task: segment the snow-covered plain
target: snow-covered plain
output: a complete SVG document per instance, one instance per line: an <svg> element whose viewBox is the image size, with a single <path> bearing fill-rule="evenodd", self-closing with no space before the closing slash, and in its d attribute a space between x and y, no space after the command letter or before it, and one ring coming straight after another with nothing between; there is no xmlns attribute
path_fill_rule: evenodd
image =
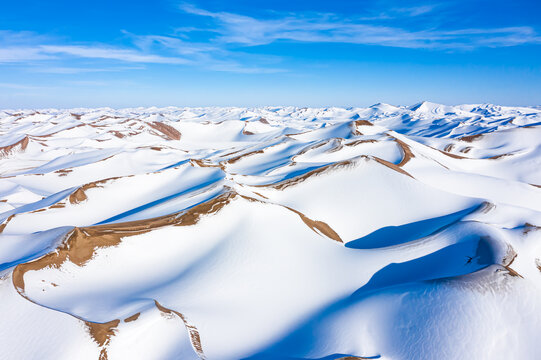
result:
<svg viewBox="0 0 541 360"><path fill-rule="evenodd" d="M177 108L0 110L0 359L356 359L536 359L541 355L541 300L541 109L480 105L445 106L426 102L407 107L378 104L368 108Z"/></svg>

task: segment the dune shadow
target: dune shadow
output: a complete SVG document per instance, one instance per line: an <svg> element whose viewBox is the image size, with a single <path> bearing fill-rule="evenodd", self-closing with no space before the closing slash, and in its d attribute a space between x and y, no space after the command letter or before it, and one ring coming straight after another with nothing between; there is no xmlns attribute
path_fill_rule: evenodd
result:
<svg viewBox="0 0 541 360"><path fill-rule="evenodd" d="M402 287L406 290L412 287L420 286L427 281L438 281L477 272L495 263L495 252L488 238L474 234L470 234L460 242L449 246L422 257L401 263L392 263L384 266L373 275L369 281L349 296L338 300L314 313L287 333L280 339L264 349L245 360L262 360L275 359L294 360L307 359L316 360L313 357L301 357L319 346L319 326L328 319L350 307L379 292L394 291ZM319 360L332 360L344 357L361 357L369 359L379 359L384 354L334 354L316 359Z"/></svg>
<svg viewBox="0 0 541 360"><path fill-rule="evenodd" d="M389 226L381 228L361 238L346 243L345 246L349 248L362 249L372 249L391 246L409 242L432 234L453 223L478 209L481 205L476 205L457 212L442 216L401 225L397 226Z"/></svg>

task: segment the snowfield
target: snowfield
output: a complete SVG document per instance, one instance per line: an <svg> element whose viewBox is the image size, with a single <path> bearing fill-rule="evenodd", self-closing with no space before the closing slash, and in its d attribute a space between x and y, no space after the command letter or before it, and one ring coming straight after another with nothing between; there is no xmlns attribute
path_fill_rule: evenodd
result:
<svg viewBox="0 0 541 360"><path fill-rule="evenodd" d="M0 110L0 359L219 359L537 359L541 351L538 335L541 330L541 109L487 105L446 106L425 102L409 107L379 104L366 108L177 108Z"/></svg>

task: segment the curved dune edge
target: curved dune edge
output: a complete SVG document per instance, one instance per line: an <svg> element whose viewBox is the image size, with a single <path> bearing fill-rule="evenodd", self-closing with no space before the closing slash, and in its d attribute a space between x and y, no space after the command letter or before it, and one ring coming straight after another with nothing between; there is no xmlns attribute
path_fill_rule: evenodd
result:
<svg viewBox="0 0 541 360"><path fill-rule="evenodd" d="M202 347L201 340L198 329L194 325L190 324L186 317L181 313L177 311L169 309L161 305L158 301L154 300L156 307L162 312L166 314L174 314L180 318L184 323L187 330L189 334L190 341L193 348L201 360L205 360L206 358Z"/></svg>
<svg viewBox="0 0 541 360"><path fill-rule="evenodd" d="M310 227L314 232L323 234L329 238L341 243L343 243L343 241L337 233L326 223L322 221L313 220L309 218L300 212L289 207L285 206L288 209L296 213L308 227Z"/></svg>
<svg viewBox="0 0 541 360"><path fill-rule="evenodd" d="M260 185L254 185L254 187L267 187L272 188L276 190L282 190L288 187L297 185L310 178L322 174L327 173L332 170L337 169L343 168L347 168L353 165L353 160L346 160L322 166L318 169L312 170L304 174L288 179L275 183Z"/></svg>
<svg viewBox="0 0 541 360"><path fill-rule="evenodd" d="M59 268L65 261L69 261L79 266L84 266L93 256L97 249L118 245L123 238L146 233L154 229L169 225L188 226L196 224L202 216L216 213L233 199L236 194L230 191L206 202L198 205L184 212L149 219L113 224L109 224L86 227L77 227L66 235L66 239L58 249L34 261L17 265L13 271L13 284L19 293L24 293L24 274L29 271L35 271L48 267Z"/></svg>
<svg viewBox="0 0 541 360"><path fill-rule="evenodd" d="M12 152L17 151L24 151L27 147L29 143L30 140L27 134L26 136L20 140L10 145L0 147L0 159L4 156L8 155Z"/></svg>
<svg viewBox="0 0 541 360"><path fill-rule="evenodd" d="M402 141L396 138L394 138L394 140L400 147L402 151L403 155L403 156L401 160L397 165L399 168L405 165L412 159L415 157L409 145L408 145Z"/></svg>
<svg viewBox="0 0 541 360"><path fill-rule="evenodd" d="M163 123L164 122L150 122L147 124L165 136L166 139L171 140L180 140L181 138L181 133L177 130L171 126Z"/></svg>

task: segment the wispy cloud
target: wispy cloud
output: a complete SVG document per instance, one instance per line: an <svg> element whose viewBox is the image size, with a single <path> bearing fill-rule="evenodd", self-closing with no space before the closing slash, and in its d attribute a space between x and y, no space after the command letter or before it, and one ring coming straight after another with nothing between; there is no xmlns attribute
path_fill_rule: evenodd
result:
<svg viewBox="0 0 541 360"><path fill-rule="evenodd" d="M216 35L212 37L213 42L243 46L265 45L282 40L295 42L330 43L343 43L410 48L447 49L469 49L481 47L498 47L513 46L530 43L541 43L541 37L530 27L477 28L453 30L427 29L414 31L398 27L379 24L359 18L349 18L332 14L303 14L262 19L228 12L214 12L199 8L191 4L181 4L180 9L189 14L211 18L213 22L212 26L200 29ZM434 10L435 6L428 5L410 8L396 8L389 12L381 15L381 18L391 18L400 14L411 17L426 14Z"/></svg>
<svg viewBox="0 0 541 360"><path fill-rule="evenodd" d="M14 46L9 47L0 48L0 63L14 63L24 61L31 61L48 60L55 59L55 57L42 51L40 48L36 47Z"/></svg>
<svg viewBox="0 0 541 360"><path fill-rule="evenodd" d="M43 45L38 48L46 54L64 54L82 58L97 59L102 59L117 60L125 62L142 63L176 64L184 64L189 63L189 60L176 57L168 57L151 54L146 54L130 49L122 49L110 47L82 46L76 46L64 45L60 46L56 45Z"/></svg>
<svg viewBox="0 0 541 360"><path fill-rule="evenodd" d="M409 7L393 8L390 12L398 15L414 17L427 14L433 11L438 7L439 7L439 4L429 4L427 5L417 6L413 7ZM394 16L390 15L392 16L390 17L396 17Z"/></svg>
<svg viewBox="0 0 541 360"><path fill-rule="evenodd" d="M166 51L183 57L190 60L193 66L202 66L207 69L215 71L219 71L241 73L271 73L282 72L286 70L273 66L280 60L276 57L270 56L261 56L244 53L238 50L232 51L222 44L210 43L193 42L179 37L158 35L137 35L124 32L127 35L129 35L136 46L146 52L155 52Z"/></svg>
<svg viewBox="0 0 541 360"><path fill-rule="evenodd" d="M285 70L268 65L277 59L268 55L264 58L238 51L231 51L219 44L194 42L175 35L166 36L162 35L137 35L122 31L132 42L132 47L124 48L101 44L84 45L58 44L58 40L47 38L28 32L21 33L0 31L0 63L27 64L30 71L47 73L66 74L73 74L95 72L106 72L138 69L137 65L152 64L160 64L179 65L197 67L215 71L220 71L242 73L273 73ZM72 63L73 59L100 60L109 61L109 67L98 66L94 67L59 66L54 63ZM121 67L118 63L130 63L137 66ZM8 42L9 46L1 47ZM44 44L40 42L50 42ZM252 64L247 64L251 60Z"/></svg>
<svg viewBox="0 0 541 360"><path fill-rule="evenodd" d="M38 73L63 74L78 74L87 73L110 72L117 72L129 70L141 70L146 68L143 66L123 66L102 68L98 67L69 67L41 66L37 66L28 70Z"/></svg>
<svg viewBox="0 0 541 360"><path fill-rule="evenodd" d="M135 49L126 49L115 47L97 46L59 45L37 45L9 46L11 47L0 48L0 63L12 63L30 61L52 60L59 59L69 56L78 58L116 60L121 62L138 63L177 64L189 64L190 60L178 57L170 57L153 54L147 54Z"/></svg>
<svg viewBox="0 0 541 360"><path fill-rule="evenodd" d="M12 89L19 90L40 90L53 89L53 87L49 87L32 85L28 85L17 83L7 83L3 82L5 83L0 83L0 88Z"/></svg>

